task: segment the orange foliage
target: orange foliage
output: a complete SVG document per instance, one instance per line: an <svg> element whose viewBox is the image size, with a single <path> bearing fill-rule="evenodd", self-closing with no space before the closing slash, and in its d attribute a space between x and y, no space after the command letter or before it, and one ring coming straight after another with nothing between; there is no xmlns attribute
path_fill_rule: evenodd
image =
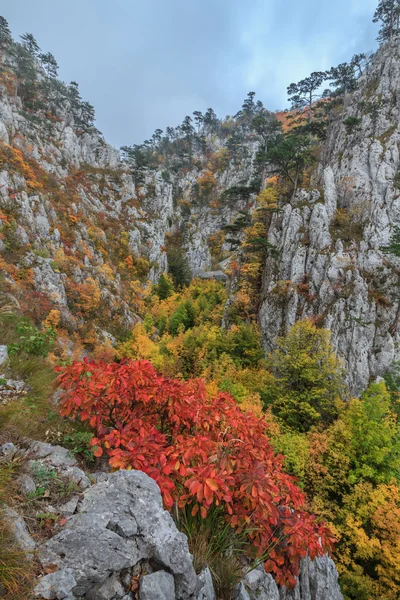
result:
<svg viewBox="0 0 400 600"><path fill-rule="evenodd" d="M31 165L25 161L22 151L11 146L1 141L0 146L0 167L5 166L21 174L26 179L27 185L31 190L38 191L43 189L43 184L37 180L37 177Z"/></svg>

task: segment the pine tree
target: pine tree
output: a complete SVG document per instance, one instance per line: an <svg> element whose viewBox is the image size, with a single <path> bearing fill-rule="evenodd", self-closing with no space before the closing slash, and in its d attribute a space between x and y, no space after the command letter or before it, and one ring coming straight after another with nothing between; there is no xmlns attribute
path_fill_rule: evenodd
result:
<svg viewBox="0 0 400 600"><path fill-rule="evenodd" d="M331 87L336 87L334 95L342 95L355 90L357 84L355 75L354 64L348 63L341 63L336 67L332 67L330 70L326 72L326 78L333 81L330 84Z"/></svg>
<svg viewBox="0 0 400 600"><path fill-rule="evenodd" d="M40 52L40 48L36 40L33 35L34 34L26 33L25 34L21 36L22 43L23 45L30 54L35 57L38 57Z"/></svg>
<svg viewBox="0 0 400 600"><path fill-rule="evenodd" d="M400 0L380 0L377 8L374 14L373 21L375 23L380 23L381 25L378 36L378 41L383 42L387 40L391 40L393 36L399 32L400 24Z"/></svg>
<svg viewBox="0 0 400 600"><path fill-rule="evenodd" d="M7 20L4 17L0 16L0 48L3 49L12 44L12 37Z"/></svg>
<svg viewBox="0 0 400 600"><path fill-rule="evenodd" d="M309 123L311 123L313 118L313 104L320 96L317 92L320 87L327 77L325 72L313 72L310 76L297 83L293 83L287 88L289 99L292 104L292 108L302 112L307 111Z"/></svg>
<svg viewBox="0 0 400 600"><path fill-rule="evenodd" d="M381 247L381 250L386 254L392 255L393 257L400 258L400 229L398 226L394 226L394 232L389 241L389 245ZM392 335L396 333L400 320L400 301L399 301L395 319L389 330Z"/></svg>
<svg viewBox="0 0 400 600"><path fill-rule="evenodd" d="M158 283L156 287L156 293L160 299L160 300L164 300L171 296L174 290L173 283L167 274L162 273L160 277Z"/></svg>
<svg viewBox="0 0 400 600"><path fill-rule="evenodd" d="M54 56L49 52L45 53L39 55L42 65L45 70L48 77L51 78L56 78L58 71L58 65L56 60Z"/></svg>

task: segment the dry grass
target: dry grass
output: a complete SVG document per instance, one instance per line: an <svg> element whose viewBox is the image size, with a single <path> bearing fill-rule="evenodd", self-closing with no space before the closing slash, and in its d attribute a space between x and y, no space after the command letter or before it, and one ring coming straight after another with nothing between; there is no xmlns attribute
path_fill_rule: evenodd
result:
<svg viewBox="0 0 400 600"><path fill-rule="evenodd" d="M29 596L34 578L35 567L32 561L27 560L26 556L15 543L12 534L7 525L0 507L0 596L5 600L26 600ZM0 463L0 503L5 501L9 502L15 492L12 481L19 471L20 463L18 459L6 464Z"/></svg>
<svg viewBox="0 0 400 600"><path fill-rule="evenodd" d="M20 549L14 543L13 537L6 524L0 511L0 594L3 600L27 600L32 589L35 575L35 566L33 562L28 560Z"/></svg>
<svg viewBox="0 0 400 600"><path fill-rule="evenodd" d="M242 562L243 552L246 542L246 536L238 536L226 522L223 513L215 507L211 508L205 520L198 516L192 517L189 507L180 513L178 520L178 526L188 537L189 547L194 559L194 566L197 573L201 572L207 565L210 570L216 594L218 600L231 600L233 590L243 576L244 566Z"/></svg>

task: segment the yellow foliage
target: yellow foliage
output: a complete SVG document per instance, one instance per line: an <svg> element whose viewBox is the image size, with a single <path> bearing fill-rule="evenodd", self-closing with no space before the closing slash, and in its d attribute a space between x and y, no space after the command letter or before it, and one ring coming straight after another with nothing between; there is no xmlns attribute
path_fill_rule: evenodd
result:
<svg viewBox="0 0 400 600"><path fill-rule="evenodd" d="M31 166L25 160L22 151L11 146L1 141L0 146L0 169L3 165L7 166L21 174L25 179L27 183L27 187L36 191L43 189L43 184L39 181L38 181L35 173Z"/></svg>
<svg viewBox="0 0 400 600"><path fill-rule="evenodd" d="M79 310L86 314L90 313L99 307L101 299L101 291L98 282L91 277L88 277L83 284L78 284L70 283L72 291L76 299L76 304Z"/></svg>
<svg viewBox="0 0 400 600"><path fill-rule="evenodd" d="M216 181L214 175L211 171L207 170L197 179L197 182L202 192L210 192L215 186L216 185Z"/></svg>
<svg viewBox="0 0 400 600"><path fill-rule="evenodd" d="M134 359L148 359L159 370L162 366L162 359L159 345L152 340L147 333L143 324L139 323L134 326L129 340L119 345L117 353L120 358L127 357Z"/></svg>
<svg viewBox="0 0 400 600"><path fill-rule="evenodd" d="M390 600L398 600L400 587L400 489L398 484L394 482L390 484L382 484L375 487L370 483L361 483L357 485L352 493L344 499L340 530L342 559L339 564L339 570L342 577L348 587L355 586L364 591L371 598ZM376 577L372 578L361 566L375 564Z"/></svg>
<svg viewBox="0 0 400 600"><path fill-rule="evenodd" d="M278 188L271 185L263 189L261 193L256 198L257 203L257 207L262 209L275 210L278 208L279 194L279 188Z"/></svg>
<svg viewBox="0 0 400 600"><path fill-rule="evenodd" d="M109 281L113 281L114 279L114 273L112 269L109 264L105 263L103 263L103 264L97 267L97 269L98 273L102 275L105 279Z"/></svg>
<svg viewBox="0 0 400 600"><path fill-rule="evenodd" d="M59 325L61 317L61 315L60 311L56 309L52 309L49 313L46 318L43 322L43 326L46 328L55 328Z"/></svg>

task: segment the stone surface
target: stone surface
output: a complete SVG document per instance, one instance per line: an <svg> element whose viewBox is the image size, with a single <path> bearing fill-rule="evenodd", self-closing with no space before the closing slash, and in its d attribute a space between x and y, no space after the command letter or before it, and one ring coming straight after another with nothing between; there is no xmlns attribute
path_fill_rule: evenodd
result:
<svg viewBox="0 0 400 600"><path fill-rule="evenodd" d="M35 589L34 593L36 597L48 600L73 600L75 597L72 591L76 586L76 581L72 570L67 568L47 575L41 578Z"/></svg>
<svg viewBox="0 0 400 600"><path fill-rule="evenodd" d="M302 560L298 582L294 588L289 590L283 587L279 588L276 584L271 575L266 573L262 566L249 572L235 589L234 596L234 600L343 600L338 581L338 574L333 560L326 555L312 562L308 557Z"/></svg>
<svg viewBox="0 0 400 600"><path fill-rule="evenodd" d="M30 535L23 519L15 510L7 506L3 506L2 509L4 518L12 533L17 544L18 544L28 557L32 557L32 553L36 547L36 543Z"/></svg>
<svg viewBox="0 0 400 600"><path fill-rule="evenodd" d="M197 581L197 595L196 600L216 600L216 597L210 570L207 566L198 576Z"/></svg>
<svg viewBox="0 0 400 600"><path fill-rule="evenodd" d="M175 588L173 576L163 571L159 571L143 577L140 584L139 596L139 600L175 600Z"/></svg>
<svg viewBox="0 0 400 600"><path fill-rule="evenodd" d="M370 379L383 374L400 356L400 327L392 331L399 300L398 281L399 259L389 259L380 249L388 243L395 226L400 226L400 197L394 181L400 167L399 142L400 105L392 99L400 91L400 58L398 44L384 45L377 53L360 79L358 89L347 97L343 118L339 118L330 128L316 177L312 183L323 191L299 191L295 198L272 217L267 239L279 249L279 260L268 258L265 264L259 317L265 350L273 350L275 338L301 317L321 316L321 324L332 331L332 341L338 353L344 360L352 393L358 394L366 388ZM339 240L335 219L337 209L344 211L352 225L350 236L353 241ZM286 298L278 297L273 291L279 281L292 281L291 289ZM348 133L344 123L349 116L362 120L355 133ZM366 104L379 105L378 117L374 119L371 112L362 107ZM299 294L297 286L307 281L310 295Z"/></svg>
<svg viewBox="0 0 400 600"><path fill-rule="evenodd" d="M83 470L77 466L77 460L71 455L67 449L60 446L54 446L48 443L38 442L33 442L29 448L29 455L31 460L28 463L27 467L34 470L38 461L49 468L54 468L57 473L71 481L81 490L88 488L91 484L90 480Z"/></svg>
<svg viewBox="0 0 400 600"><path fill-rule="evenodd" d="M18 452L18 448L11 442L3 443L0 447L0 455L4 457L4 458L8 457L12 457L14 455Z"/></svg>
<svg viewBox="0 0 400 600"><path fill-rule="evenodd" d="M143 473L136 471L118 471L86 490L75 511L61 531L38 549L38 556L44 566L57 565L60 573L65 570L77 580L73 592L78 597L90 593L92 598L102 599L101 591L110 578L116 576L113 586L118 588L118 584L127 572L145 559L157 569L165 569L170 575L174 583L176 600L195 599L197 580L188 549L186 537L178 531L169 513L163 509L160 492L157 484ZM42 445L37 451L46 458L54 453ZM41 581L41 587L47 585L45 576ZM57 450L58 457L64 454ZM61 592L56 590L56 599Z"/></svg>
<svg viewBox="0 0 400 600"><path fill-rule="evenodd" d="M8 357L8 353L7 346L3 345L0 345L0 366L2 366L6 361Z"/></svg>
<svg viewBox="0 0 400 600"><path fill-rule="evenodd" d="M21 491L26 495L33 494L36 490L36 486L35 482L31 476L25 474L21 474L15 481L16 484Z"/></svg>
<svg viewBox="0 0 400 600"><path fill-rule="evenodd" d="M244 593L243 587L250 600L280 600L278 587L270 574L267 574L262 566L249 572L243 579L236 592L237 594L237 599L245 600L246 596Z"/></svg>

